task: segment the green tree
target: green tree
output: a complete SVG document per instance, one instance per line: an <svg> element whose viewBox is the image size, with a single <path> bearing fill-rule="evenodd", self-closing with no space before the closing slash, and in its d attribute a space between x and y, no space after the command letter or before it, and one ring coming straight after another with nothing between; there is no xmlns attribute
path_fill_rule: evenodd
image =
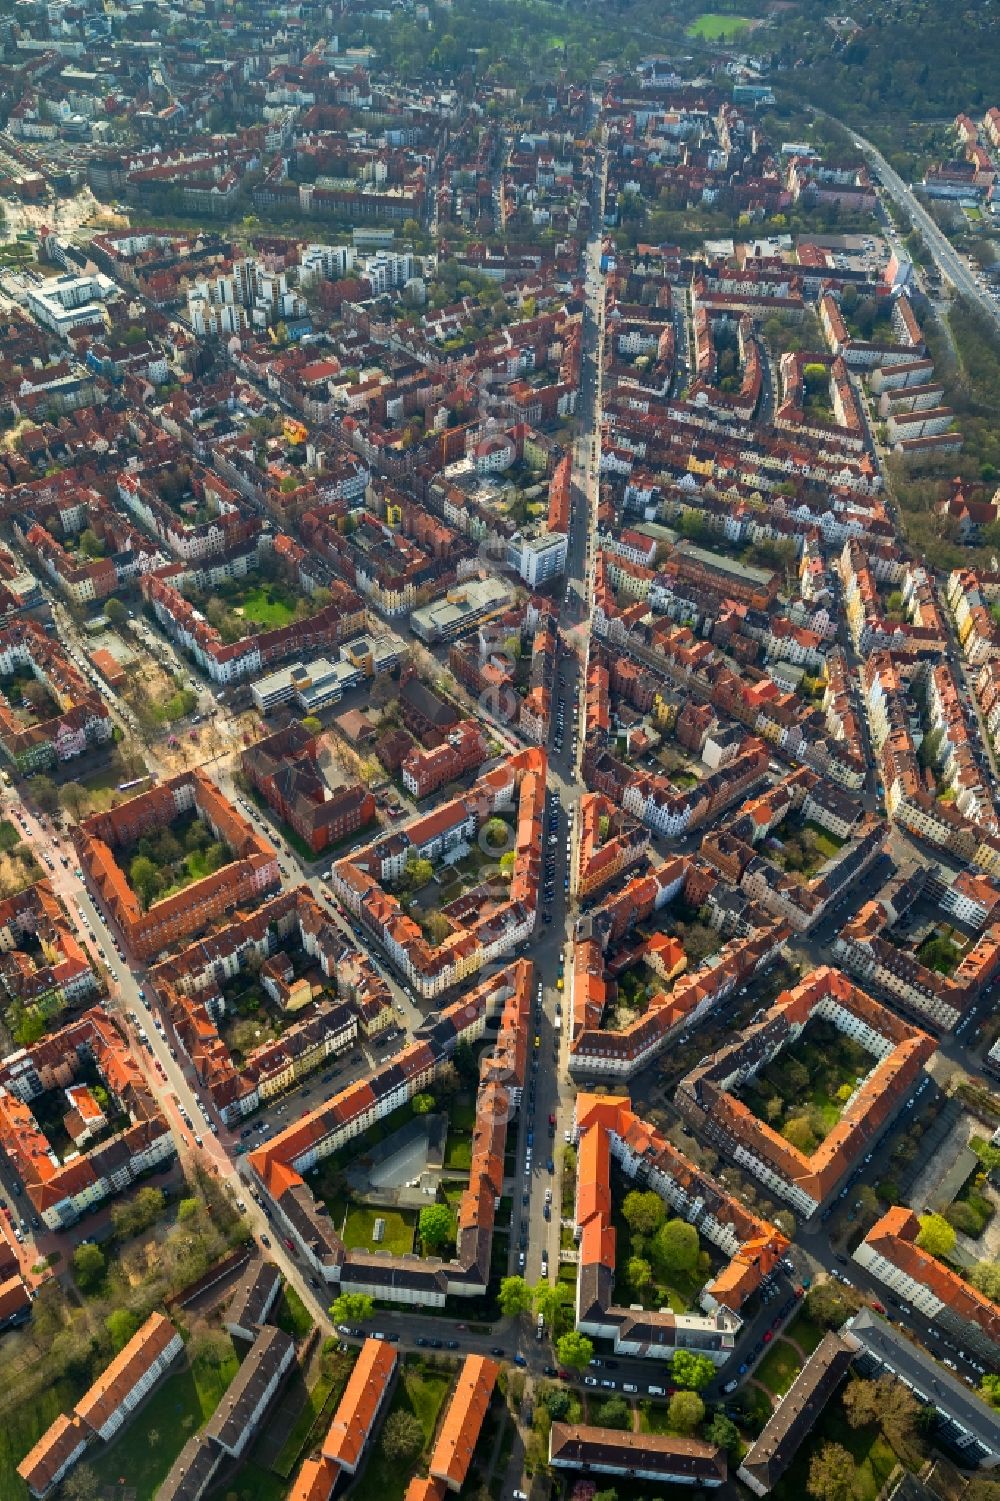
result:
<svg viewBox="0 0 1000 1501"><path fill-rule="evenodd" d="M178 1207L178 1217L179 1221L184 1222L192 1220L197 1217L201 1207L201 1201L197 1198L189 1197L181 1200Z"/></svg>
<svg viewBox="0 0 1000 1501"><path fill-rule="evenodd" d="M454 1225L451 1211L447 1205L434 1203L426 1206L420 1211L418 1229L421 1241L426 1252L432 1253L440 1251L453 1236Z"/></svg>
<svg viewBox="0 0 1000 1501"><path fill-rule="evenodd" d="M832 1281L817 1282L809 1291L805 1300L806 1312L813 1321L827 1328L838 1328L850 1314L851 1309L841 1289Z"/></svg>
<svg viewBox="0 0 1000 1501"><path fill-rule="evenodd" d="M655 1268L665 1274L676 1272L693 1272L697 1264L700 1245L697 1228L679 1219L673 1219L663 1224L652 1239L649 1246L650 1258Z"/></svg>
<svg viewBox="0 0 1000 1501"><path fill-rule="evenodd" d="M533 1298L532 1290L524 1279L519 1276L507 1276L501 1280L498 1297L498 1306L505 1317L520 1316L531 1309Z"/></svg>
<svg viewBox="0 0 1000 1501"><path fill-rule="evenodd" d="M80 532L78 540L79 551L85 558L96 559L103 556L105 548L103 543L91 527L87 527Z"/></svg>
<svg viewBox="0 0 1000 1501"><path fill-rule="evenodd" d="M127 618L128 613L125 605L118 598L112 597L105 601L103 609L108 621L113 625L121 625Z"/></svg>
<svg viewBox="0 0 1000 1501"><path fill-rule="evenodd" d="M969 1282L979 1291L996 1302L1000 1302L1000 1262L992 1261L982 1261L972 1266L967 1273Z"/></svg>
<svg viewBox="0 0 1000 1501"><path fill-rule="evenodd" d="M925 1250L931 1255L939 1258L947 1256L953 1250L956 1240L955 1230L941 1214L932 1213L920 1216L920 1229L916 1242L918 1246Z"/></svg>
<svg viewBox="0 0 1000 1501"><path fill-rule="evenodd" d="M739 1448L741 1441L739 1430L736 1425L723 1412L718 1411L704 1430L704 1436L707 1441L734 1454Z"/></svg>
<svg viewBox="0 0 1000 1501"><path fill-rule="evenodd" d="M626 1270L626 1278L629 1286L638 1292L652 1284L652 1269L648 1260L644 1258L634 1256L628 1259Z"/></svg>
<svg viewBox="0 0 1000 1501"><path fill-rule="evenodd" d="M604 1402L598 1410L597 1419L599 1426L613 1429L628 1430L632 1428L632 1411L627 1401L622 1396L615 1396Z"/></svg>
<svg viewBox="0 0 1000 1501"><path fill-rule="evenodd" d="M106 1262L103 1251L96 1244L86 1243L77 1246L73 1254L73 1273L78 1286L85 1292L92 1291L102 1283L105 1274Z"/></svg>
<svg viewBox="0 0 1000 1501"><path fill-rule="evenodd" d="M431 1093L422 1092L414 1096L412 1100L412 1110L415 1115L425 1115L433 1112L435 1108L436 1102L435 1097Z"/></svg>
<svg viewBox="0 0 1000 1501"><path fill-rule="evenodd" d="M879 1390L876 1381L855 1378L848 1383L842 1394L842 1403L851 1428L861 1428L877 1422L879 1418Z"/></svg>
<svg viewBox="0 0 1000 1501"><path fill-rule="evenodd" d="M139 1318L130 1310L123 1308L112 1310L105 1321L105 1325L112 1342L113 1349L117 1352L121 1351L137 1331L140 1324Z"/></svg>
<svg viewBox="0 0 1000 1501"><path fill-rule="evenodd" d="M502 818L494 817L486 823L484 831L485 841L494 847L503 846L508 840L508 827Z"/></svg>
<svg viewBox="0 0 1000 1501"><path fill-rule="evenodd" d="M680 1387L699 1392L711 1381L715 1373L715 1366L707 1356L695 1351L680 1349L674 1353L671 1366L672 1379Z"/></svg>
<svg viewBox="0 0 1000 1501"><path fill-rule="evenodd" d="M136 855L132 860L129 867L129 876L131 884L144 906L148 908L152 903L160 887L160 878L158 869L151 859L144 855Z"/></svg>
<svg viewBox="0 0 1000 1501"><path fill-rule="evenodd" d="M423 1448L424 1439L422 1426L414 1414L404 1411L389 1413L383 1428L381 1443L382 1452L388 1460L402 1465L414 1460Z"/></svg>
<svg viewBox="0 0 1000 1501"><path fill-rule="evenodd" d="M76 781L70 781L63 784L60 789L59 794L61 805L75 820L79 820L82 810L87 803L88 795L85 789Z"/></svg>
<svg viewBox="0 0 1000 1501"><path fill-rule="evenodd" d="M678 1391L672 1396L668 1405L668 1422L671 1429L678 1434L691 1434L703 1421L705 1414L705 1405L698 1393L691 1391Z"/></svg>
<svg viewBox="0 0 1000 1501"><path fill-rule="evenodd" d="M310 715L306 715L301 722L302 726L310 735L315 736L319 735L322 731L322 723L316 716Z"/></svg>
<svg viewBox="0 0 1000 1501"><path fill-rule="evenodd" d="M50 815L56 812L60 805L59 793L53 781L48 776L40 775L34 778L31 785L31 794L36 804L43 813Z"/></svg>
<svg viewBox="0 0 1000 1501"><path fill-rule="evenodd" d="M807 1492L818 1501L851 1501L857 1476L855 1461L846 1448L839 1444L828 1442L811 1458L806 1485Z"/></svg>
<svg viewBox="0 0 1000 1501"><path fill-rule="evenodd" d="M433 875L433 866L429 860L418 857L407 862L406 872L409 886L411 890L418 890L428 883Z"/></svg>
<svg viewBox="0 0 1000 1501"><path fill-rule="evenodd" d="M556 1337L565 1331L571 1322L572 1293L565 1283L557 1282L553 1284L543 1280L536 1284L533 1294L533 1303L534 1311L542 1316L546 1324Z"/></svg>
<svg viewBox="0 0 1000 1501"><path fill-rule="evenodd" d="M626 1194L622 1203L622 1214L633 1233L648 1236L655 1234L664 1223L666 1216L665 1205L659 1195L652 1191L632 1190Z"/></svg>
<svg viewBox="0 0 1000 1501"><path fill-rule="evenodd" d="M985 1374L982 1379L980 1385L980 1392L987 1401L996 1408L1000 1408L1000 1375L992 1374Z"/></svg>
<svg viewBox="0 0 1000 1501"><path fill-rule="evenodd" d="M374 1311L374 1301L369 1295L358 1292L343 1292L335 1299L330 1308L330 1314L335 1324L346 1325L363 1323L370 1319Z"/></svg>
<svg viewBox="0 0 1000 1501"><path fill-rule="evenodd" d="M588 1337L574 1330L570 1330L559 1338L556 1347L556 1354L559 1364L567 1369L579 1371L585 1370L593 1356L593 1343Z"/></svg>

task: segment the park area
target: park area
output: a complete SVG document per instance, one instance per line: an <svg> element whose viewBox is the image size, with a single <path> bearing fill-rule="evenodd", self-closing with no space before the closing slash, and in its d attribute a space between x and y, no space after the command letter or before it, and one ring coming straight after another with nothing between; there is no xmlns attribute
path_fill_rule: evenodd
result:
<svg viewBox="0 0 1000 1501"><path fill-rule="evenodd" d="M686 28L686 35L708 41L734 40L754 25L751 18L735 15L709 12L701 15Z"/></svg>
<svg viewBox="0 0 1000 1501"><path fill-rule="evenodd" d="M755 1115L807 1156L813 1153L839 1121L860 1080L870 1072L875 1061L863 1047L822 1018L813 1018L795 1043L781 1051L738 1091L738 1096Z"/></svg>
<svg viewBox="0 0 1000 1501"><path fill-rule="evenodd" d="M0 900L15 895L42 878L44 873L34 856L29 845L25 843L15 825L8 820L1 820L0 825Z"/></svg>
<svg viewBox="0 0 1000 1501"><path fill-rule="evenodd" d="M843 841L813 822L787 820L778 833L767 840L768 855L787 873L804 881L810 880L825 862L835 857L843 846Z"/></svg>
<svg viewBox="0 0 1000 1501"><path fill-rule="evenodd" d="M272 558L261 561L245 575L217 581L210 592L189 590L187 596L219 633L224 644L231 644L250 636L308 619L330 600L327 592L319 589L311 596L306 593L296 579Z"/></svg>
<svg viewBox="0 0 1000 1501"><path fill-rule="evenodd" d="M95 1450L93 1467L101 1485L109 1488L127 1484L134 1501L151 1501L185 1442L211 1418L238 1369L239 1359L227 1335L209 1334L191 1341L183 1367L169 1375L114 1444Z"/></svg>

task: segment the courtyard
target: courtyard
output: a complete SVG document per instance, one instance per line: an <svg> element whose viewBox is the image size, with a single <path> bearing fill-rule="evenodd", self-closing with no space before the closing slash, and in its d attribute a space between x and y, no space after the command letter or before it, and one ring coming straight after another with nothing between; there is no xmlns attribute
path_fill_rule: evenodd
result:
<svg viewBox="0 0 1000 1501"><path fill-rule="evenodd" d="M209 592L187 590L187 596L219 633L224 644L231 644L261 632L279 628L310 617L325 603L320 592L310 598L291 574L275 561L266 559L242 576L218 581Z"/></svg>
<svg viewBox="0 0 1000 1501"><path fill-rule="evenodd" d="M813 1017L795 1043L786 1048L738 1091L738 1096L755 1115L807 1156L813 1153L839 1121L860 1080L872 1070L875 1060L864 1048L824 1019Z"/></svg>
<svg viewBox="0 0 1000 1501"><path fill-rule="evenodd" d="M179 816L168 826L143 835L128 851L122 851L120 863L127 871L131 886L145 909L219 870L234 858L228 844L215 837L209 826L193 810Z"/></svg>

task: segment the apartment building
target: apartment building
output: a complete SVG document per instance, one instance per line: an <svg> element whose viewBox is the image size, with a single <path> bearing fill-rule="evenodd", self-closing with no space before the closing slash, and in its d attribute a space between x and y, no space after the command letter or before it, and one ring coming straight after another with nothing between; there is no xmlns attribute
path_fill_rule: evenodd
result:
<svg viewBox="0 0 1000 1501"><path fill-rule="evenodd" d="M934 1409L934 1441L954 1452L962 1469L994 1469L1000 1462L1000 1432L995 1409L902 1331L864 1307L841 1328L840 1335L853 1351L857 1374L874 1380L887 1372L908 1387L921 1407Z"/></svg>
<svg viewBox="0 0 1000 1501"><path fill-rule="evenodd" d="M506 1137L520 1102L528 1061L532 981L531 963L520 959L493 974L424 1024L413 1043L366 1078L352 1083L253 1152L249 1160L275 1208L278 1221L295 1241L310 1270L325 1283L404 1305L443 1307L447 1296L482 1296L488 1284L497 1204L501 1195ZM347 1144L431 1084L438 1070L461 1040L473 1042L484 1035L487 1018L498 1019L496 1044L481 1056L469 1182L458 1206L456 1255L450 1262L346 1249L323 1206L318 1204L303 1177L319 1160Z"/></svg>
<svg viewBox="0 0 1000 1501"><path fill-rule="evenodd" d="M732 1042L697 1065L679 1084L675 1100L682 1114L724 1154L751 1173L808 1219L835 1190L858 1160L876 1142L908 1099L936 1045L927 1034L909 1025L850 982L842 972L823 966L777 998L762 1021L752 1023ZM821 1017L863 1046L872 1058L872 1067L847 1102L838 1122L811 1155L803 1154L753 1113L731 1090L747 1081L798 1037L812 1016Z"/></svg>
<svg viewBox="0 0 1000 1501"><path fill-rule="evenodd" d="M231 1336L253 1342L275 1303L283 1285L281 1273L274 1263L256 1256L250 1258L233 1294L225 1315L224 1326Z"/></svg>
<svg viewBox="0 0 1000 1501"><path fill-rule="evenodd" d="M169 1014L177 1036L223 1120L232 1125L287 1089L327 1060L355 1046L360 1036L374 1036L388 1025L393 1014L391 990L367 955L346 945L340 931L308 887L302 886L269 899L246 917L232 923L157 966L149 976ZM224 984L240 975L249 964L260 965L260 979L273 1001L289 1014L281 1035L254 1048L237 1064L218 1031L226 1007Z"/></svg>
<svg viewBox="0 0 1000 1501"><path fill-rule="evenodd" d="M329 1501L339 1481L356 1474L391 1389L398 1358L396 1348L388 1342L367 1338L363 1344L333 1418L317 1452L306 1459L299 1471L289 1496L289 1501Z"/></svg>
<svg viewBox="0 0 1000 1501"><path fill-rule="evenodd" d="M48 880L43 880L0 902L0 990L8 1000L46 1016L57 1014L66 1007L78 1004L99 990L99 981Z"/></svg>
<svg viewBox="0 0 1000 1501"><path fill-rule="evenodd" d="M19 1050L0 1063L0 1143L19 1175L35 1212L52 1231L68 1227L87 1211L122 1191L141 1175L166 1161L176 1150L168 1124L139 1067L112 1019L96 1007L28 1049ZM60 1161L30 1109L31 1101L57 1085L69 1090L82 1067L90 1061L95 1066L129 1122L122 1130L86 1151L73 1152Z"/></svg>
<svg viewBox="0 0 1000 1501"><path fill-rule="evenodd" d="M619 1476L690 1487L714 1489L724 1484L727 1477L725 1450L693 1438L631 1433L589 1425L552 1423L549 1441L549 1465L557 1471L571 1471L575 1476L589 1477Z"/></svg>
<svg viewBox="0 0 1000 1501"><path fill-rule="evenodd" d="M836 1333L828 1332L808 1358L778 1407L744 1456L737 1472L738 1477L757 1497L769 1494L779 1482L845 1376L853 1358L853 1350Z"/></svg>
<svg viewBox="0 0 1000 1501"><path fill-rule="evenodd" d="M952 1336L959 1345L995 1367L1000 1359L1000 1308L950 1268L915 1243L921 1227L918 1217L903 1205L890 1209L872 1228L854 1252L854 1259L900 1297Z"/></svg>
<svg viewBox="0 0 1000 1501"><path fill-rule="evenodd" d="M464 1358L448 1407L442 1420L428 1464L429 1475L455 1494L462 1490L489 1406L500 1369L498 1361L485 1356L470 1354Z"/></svg>
<svg viewBox="0 0 1000 1501"><path fill-rule="evenodd" d="M111 739L113 724L106 702L70 661L59 644L34 620L22 618L0 629L0 680L27 672L46 688L58 711L42 722L27 722L12 704L9 686L5 693L0 685L0 752L20 773L33 774L70 760Z"/></svg>
<svg viewBox="0 0 1000 1501"><path fill-rule="evenodd" d="M295 1344L291 1336L273 1326L267 1326L258 1333L215 1412L201 1431L186 1442L157 1493L157 1501L201 1501L222 1466L245 1455L256 1436L273 1399L295 1361Z"/></svg>
<svg viewBox="0 0 1000 1501"><path fill-rule="evenodd" d="M58 1416L17 1467L17 1472L36 1499L46 1497L66 1475L90 1445L98 1441L109 1442L129 1420L134 1412L184 1349L181 1336L166 1316L154 1312L79 1400L71 1414Z"/></svg>
<svg viewBox="0 0 1000 1501"><path fill-rule="evenodd" d="M404 785L414 798L419 800L481 765L489 756L489 744L478 721L474 719L465 719L449 729L443 742L430 749L414 747L403 759L400 770Z"/></svg>
<svg viewBox="0 0 1000 1501"><path fill-rule="evenodd" d="M196 769L167 780L119 806L80 821L71 831L78 857L118 925L130 952L146 960L243 904L254 902L281 884L276 852L250 822L228 801L203 770ZM145 833L168 826L180 815L194 811L232 851L233 859L215 872L144 908L117 859Z"/></svg>
<svg viewBox="0 0 1000 1501"><path fill-rule="evenodd" d="M400 826L393 833L353 852L333 865L331 883L339 899L383 944L396 967L424 998L434 998L454 984L472 977L485 964L508 957L534 930L540 889L547 758L539 747L512 754L481 776L465 794ZM386 890L383 881L403 874L408 858L423 857L437 864L446 853L460 853L492 815L507 813L515 823L513 875L503 901L489 884L467 891L440 909L450 928L441 942L431 946L416 922L404 912L396 895Z"/></svg>
<svg viewBox="0 0 1000 1501"><path fill-rule="evenodd" d="M720 1366L730 1357L739 1326L738 1309L777 1264L789 1244L786 1237L772 1225L749 1212L708 1175L698 1170L654 1128L634 1114L627 1097L580 1094L577 1098L575 1127L578 1140L575 1231L579 1247L576 1311L577 1326L586 1332L614 1340L617 1352L662 1359L676 1348L697 1348ZM659 1194L675 1213L692 1223L730 1259L720 1273L707 1282L700 1299L706 1317L642 1311L611 1305L615 1273L616 1238L612 1222L610 1169L613 1158L627 1178Z"/></svg>
<svg viewBox="0 0 1000 1501"><path fill-rule="evenodd" d="M370 824L375 819L376 805L372 793L360 783L331 789L322 774L318 759L318 741L297 721L291 721L288 726L258 741L241 754L241 767L251 783L283 821L317 854Z"/></svg>

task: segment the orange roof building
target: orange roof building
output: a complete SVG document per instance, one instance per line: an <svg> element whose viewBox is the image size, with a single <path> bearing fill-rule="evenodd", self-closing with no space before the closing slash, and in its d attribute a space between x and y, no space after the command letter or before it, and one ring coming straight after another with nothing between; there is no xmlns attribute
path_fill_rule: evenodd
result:
<svg viewBox="0 0 1000 1501"><path fill-rule="evenodd" d="M289 1496L289 1501L328 1501L342 1472L348 1475L355 1474L389 1391L397 1362L397 1352L392 1344L369 1337L364 1343L318 1454L311 1456L303 1463Z"/></svg>
<svg viewBox="0 0 1000 1501"><path fill-rule="evenodd" d="M854 1259L921 1313L954 1336L961 1348L974 1351L994 1368L1000 1363L1000 1308L949 1267L915 1243L921 1227L918 1217L904 1206L894 1206L876 1223L854 1252Z"/></svg>
<svg viewBox="0 0 1000 1501"><path fill-rule="evenodd" d="M369 1338L363 1345L322 1446L322 1457L351 1474L355 1473L390 1386L397 1362L397 1352L393 1344Z"/></svg>
<svg viewBox="0 0 1000 1501"><path fill-rule="evenodd" d="M822 967L813 971L794 988L779 995L763 1020L744 1029L737 1039L703 1061L680 1082L675 1098L682 1115L716 1146L808 1217L820 1207L880 1135L911 1094L923 1067L935 1050L934 1040L870 997L837 969ZM812 1016L823 1017L872 1053L872 1069L851 1096L839 1120L813 1153L806 1155L758 1117L728 1089L728 1081L745 1070L755 1072L795 1040Z"/></svg>
<svg viewBox="0 0 1000 1501"><path fill-rule="evenodd" d="M169 1319L155 1311L83 1395L71 1414L57 1417L18 1467L18 1472L35 1497L44 1497L64 1478L91 1441L112 1439L182 1351L183 1340Z"/></svg>
<svg viewBox="0 0 1000 1501"><path fill-rule="evenodd" d="M591 1335L614 1340L616 1352L665 1359L679 1346L699 1350L721 1366L734 1350L739 1321L735 1313L777 1264L790 1243L779 1229L751 1213L713 1179L693 1166L658 1130L634 1114L628 1097L579 1093L575 1104L578 1141L575 1219L579 1250L576 1313L577 1327ZM708 1283L702 1296L707 1315L679 1315L662 1311L639 1312L613 1303L616 1262L616 1236L612 1220L611 1179L612 1154L628 1179L642 1183L664 1198L674 1212L697 1222L699 1230L730 1258L722 1272Z"/></svg>
<svg viewBox="0 0 1000 1501"><path fill-rule="evenodd" d="M471 1354L465 1358L450 1404L440 1428L428 1466L431 1477L441 1481L453 1492L459 1492L464 1484L499 1372L499 1363L487 1357Z"/></svg>

